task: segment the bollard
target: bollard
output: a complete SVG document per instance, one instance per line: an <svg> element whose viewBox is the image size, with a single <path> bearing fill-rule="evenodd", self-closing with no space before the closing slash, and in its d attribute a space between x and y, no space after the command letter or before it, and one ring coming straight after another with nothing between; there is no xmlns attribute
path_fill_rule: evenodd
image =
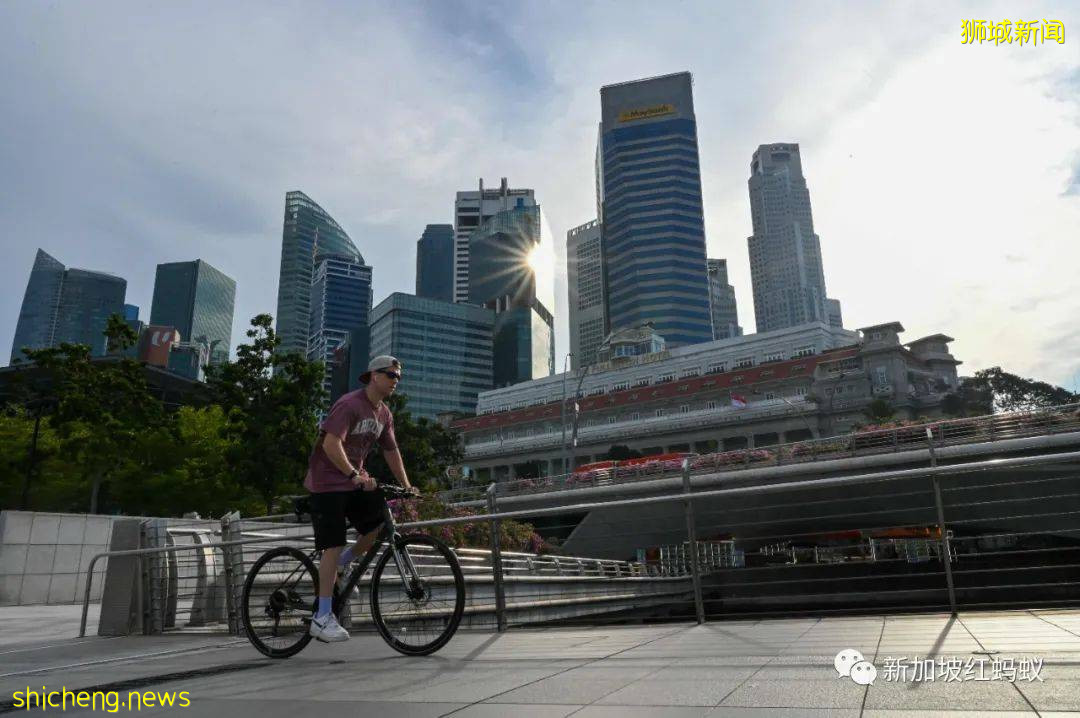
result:
<svg viewBox="0 0 1080 718"><path fill-rule="evenodd" d="M949 546L944 515L944 511L939 478L935 472L932 478L934 491L938 523L940 535L941 555L944 566L950 607L953 615L957 615L957 607L954 583L951 564L951 554ZM931 468L936 468L937 464L933 434L931 428L927 426L926 433L931 463Z"/></svg>
<svg viewBox="0 0 1080 718"><path fill-rule="evenodd" d="M690 554L689 559L691 570L696 616L699 625L705 622L700 572L693 505L688 498L685 503L687 530L687 541ZM685 495L691 494L689 459L684 459L682 465L683 491Z"/></svg>
<svg viewBox="0 0 1080 718"><path fill-rule="evenodd" d="M503 582L503 573L500 544L500 522L496 519L491 519L491 556L494 584L497 630L499 632L505 632L507 628L505 609L505 598ZM487 503L489 514L496 514L496 500L495 495L497 483L492 483L487 490Z"/></svg>

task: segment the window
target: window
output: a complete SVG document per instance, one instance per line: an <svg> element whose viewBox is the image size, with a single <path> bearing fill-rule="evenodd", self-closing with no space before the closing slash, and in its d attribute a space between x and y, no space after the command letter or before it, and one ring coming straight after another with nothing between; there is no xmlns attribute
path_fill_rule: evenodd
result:
<svg viewBox="0 0 1080 718"><path fill-rule="evenodd" d="M873 381L875 386L883 386L888 384L887 376L887 368L883 366L879 366L873 368Z"/></svg>
<svg viewBox="0 0 1080 718"><path fill-rule="evenodd" d="M680 413L689 413L690 409L690 406L685 404L680 406Z"/></svg>
<svg viewBox="0 0 1080 718"><path fill-rule="evenodd" d="M765 354L763 361L766 362L782 361L785 358L783 352L774 352Z"/></svg>
<svg viewBox="0 0 1080 718"><path fill-rule="evenodd" d="M657 379L657 383L662 383L672 381L676 378L674 373L661 374Z"/></svg>
<svg viewBox="0 0 1080 718"><path fill-rule="evenodd" d="M715 410L717 407L717 402L715 401L708 401L706 404L706 409L709 410Z"/></svg>
<svg viewBox="0 0 1080 718"><path fill-rule="evenodd" d="M795 387L793 394L796 396L805 396L807 393L807 388L803 386L798 386L800 387Z"/></svg>
<svg viewBox="0 0 1080 718"><path fill-rule="evenodd" d="M735 365L736 368L745 368L754 366L754 361L753 357L743 357L736 360Z"/></svg>
<svg viewBox="0 0 1080 718"><path fill-rule="evenodd" d="M805 346L796 347L793 352L792 357L796 358L813 355L815 353L813 345L803 345Z"/></svg>
<svg viewBox="0 0 1080 718"><path fill-rule="evenodd" d="M644 387L650 385L650 377L642 377L635 380L634 383L634 387Z"/></svg>
<svg viewBox="0 0 1080 718"><path fill-rule="evenodd" d="M612 390L615 391L621 391L626 390L630 388L629 382L621 382L613 385Z"/></svg>
<svg viewBox="0 0 1080 718"><path fill-rule="evenodd" d="M664 410L663 408L659 408L655 410L655 416L658 417L663 417L664 415Z"/></svg>
<svg viewBox="0 0 1080 718"><path fill-rule="evenodd" d="M611 415L607 417L607 422L608 424L612 424L616 423L617 419L617 415Z"/></svg>
<svg viewBox="0 0 1080 718"><path fill-rule="evenodd" d="M707 373L711 374L716 373L721 373L726 371L726 362L715 362L708 365Z"/></svg>
<svg viewBox="0 0 1080 718"><path fill-rule="evenodd" d="M774 399L776 399L776 394L773 392L766 392L765 395L765 399L769 400Z"/></svg>
<svg viewBox="0 0 1080 718"><path fill-rule="evenodd" d="M843 393L845 387L841 386L837 386L835 389L835 394L839 394Z"/></svg>
<svg viewBox="0 0 1080 718"><path fill-rule="evenodd" d="M680 374L681 378L695 377L699 375L700 371L700 367L691 367L682 370Z"/></svg>
<svg viewBox="0 0 1080 718"><path fill-rule="evenodd" d="M592 389L588 392L587 396L592 396L603 395L606 390L606 386L600 386Z"/></svg>
<svg viewBox="0 0 1080 718"><path fill-rule="evenodd" d="M630 420L632 421L636 421L640 420L640 413L638 412L632 412L630 416Z"/></svg>

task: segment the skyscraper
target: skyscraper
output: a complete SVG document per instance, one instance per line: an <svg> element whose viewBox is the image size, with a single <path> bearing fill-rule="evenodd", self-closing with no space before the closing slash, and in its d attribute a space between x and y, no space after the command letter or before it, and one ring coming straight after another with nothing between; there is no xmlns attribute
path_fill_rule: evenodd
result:
<svg viewBox="0 0 1080 718"><path fill-rule="evenodd" d="M650 323L672 348L712 340L697 132L690 72L674 74L601 87L602 120L596 172L601 173L602 235L609 332Z"/></svg>
<svg viewBox="0 0 1080 718"><path fill-rule="evenodd" d="M453 301L454 260L454 227L448 224L428 224L417 244L416 277L416 296L448 301Z"/></svg>
<svg viewBox="0 0 1080 718"><path fill-rule="evenodd" d="M726 259L711 259L707 260L714 339L723 339L742 336L742 329L738 323L735 291L728 279Z"/></svg>
<svg viewBox="0 0 1080 718"><path fill-rule="evenodd" d="M567 231L567 274L571 364L574 370L597 362L597 350L605 338L606 304L603 289L603 265L601 247L601 223L595 220Z"/></svg>
<svg viewBox="0 0 1080 718"><path fill-rule="evenodd" d="M15 333L11 356L11 363L23 360L22 348L39 349L65 343L80 343L88 345L93 356L106 355L106 339L104 334L109 316L116 314L123 318L125 314L124 302L126 291L126 280L110 274L79 269L69 269L42 250L38 249L27 286Z"/></svg>
<svg viewBox="0 0 1080 718"><path fill-rule="evenodd" d="M321 207L302 192L292 191L286 194L276 318L276 333L281 339L279 352L307 354L310 325L311 285L316 261L319 254L349 257L351 261L362 262L359 251L339 224Z"/></svg>
<svg viewBox="0 0 1080 718"><path fill-rule="evenodd" d="M510 189L506 178L501 178L500 188L496 190L484 190L483 179L479 180L479 191L467 191L457 192L455 201L454 248L454 301L469 301L470 251L469 238L478 226L497 212L517 207L531 207L536 206L534 191L530 189Z"/></svg>
<svg viewBox="0 0 1080 718"><path fill-rule="evenodd" d="M827 322L829 317L819 237L814 232L809 192L802 170L799 144L778 143L760 146L753 155L748 179L753 234L748 241L757 332L765 332L815 321Z"/></svg>
<svg viewBox="0 0 1080 718"><path fill-rule="evenodd" d="M554 371L554 340L553 317L548 307L553 303L553 277L542 269L552 258L541 231L540 206L521 204L510 209L496 212L478 226L470 236L469 302L495 310L494 341L494 385L498 387L551 375Z"/></svg>
<svg viewBox="0 0 1080 718"><path fill-rule="evenodd" d="M182 342L204 345L207 349L210 362L216 364L227 361L230 353L236 286L235 281L203 260L157 264L151 311L150 324L175 327L180 333Z"/></svg>
<svg viewBox="0 0 1080 718"><path fill-rule="evenodd" d="M356 258L351 255L319 255L310 289L310 323L307 358L312 361L325 362L324 389L332 396L335 383L334 371L338 371L334 359L334 351L348 339L355 346L364 344L355 333L367 331L372 305L372 268L365 264L362 257Z"/></svg>
<svg viewBox="0 0 1080 718"><path fill-rule="evenodd" d="M373 309L371 317L371 355L393 355L403 363L404 377L397 390L409 397L408 408L413 416L434 419L441 412L454 411L472 415L475 411L478 393L492 388L493 376L492 334L495 313L491 310L464 303L452 303L394 292Z"/></svg>

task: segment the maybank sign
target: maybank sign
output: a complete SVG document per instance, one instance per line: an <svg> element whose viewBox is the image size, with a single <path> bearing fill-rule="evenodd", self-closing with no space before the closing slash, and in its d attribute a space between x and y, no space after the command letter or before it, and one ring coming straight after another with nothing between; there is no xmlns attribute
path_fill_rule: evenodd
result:
<svg viewBox="0 0 1080 718"><path fill-rule="evenodd" d="M650 107L626 111L620 113L618 118L620 122L627 122L675 113L675 107L670 104L662 104Z"/></svg>

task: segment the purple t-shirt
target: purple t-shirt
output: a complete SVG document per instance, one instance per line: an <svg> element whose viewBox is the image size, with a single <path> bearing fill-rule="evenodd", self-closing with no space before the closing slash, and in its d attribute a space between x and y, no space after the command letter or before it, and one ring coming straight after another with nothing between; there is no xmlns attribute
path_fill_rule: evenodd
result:
<svg viewBox="0 0 1080 718"><path fill-rule="evenodd" d="M313 493L355 490L356 486L327 456L322 444L326 434L333 434L342 438L345 452L350 461L364 476L368 475L362 463L376 442L386 452L397 448L392 414L384 402L376 409L366 395L366 388L342 395L334 404L320 427L320 433L309 460L309 468L304 481L304 487Z"/></svg>

